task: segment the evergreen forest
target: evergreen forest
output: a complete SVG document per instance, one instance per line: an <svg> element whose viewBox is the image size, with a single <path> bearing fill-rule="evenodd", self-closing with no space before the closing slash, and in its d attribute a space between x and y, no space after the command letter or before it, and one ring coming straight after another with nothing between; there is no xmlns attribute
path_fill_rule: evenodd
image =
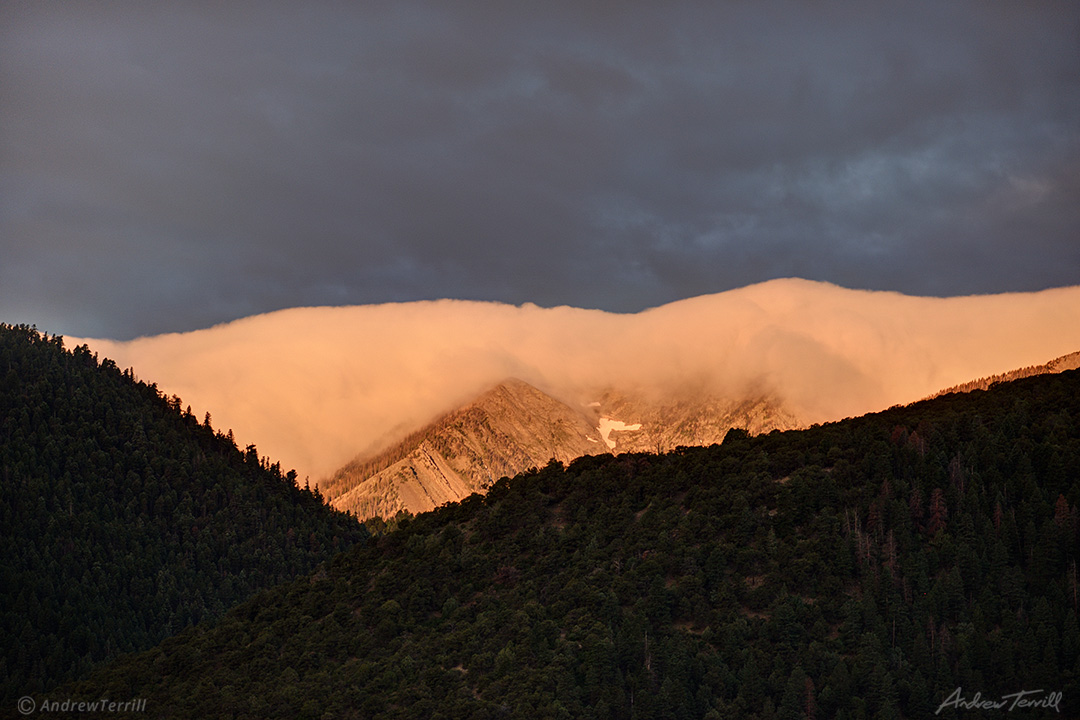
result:
<svg viewBox="0 0 1080 720"><path fill-rule="evenodd" d="M145 698L154 717L257 718L653 718L864 719L991 717L993 713L942 704L960 687L965 698L997 699L1026 690L1057 707L1018 710L1009 717L1080 717L1080 637L1077 570L1080 494L1080 371L1031 378L808 429L754 437L732 430L722 444L655 455L592 456L500 480L485 494L409 519L342 552L311 575L258 593L213 622L212 614L146 652L124 655L63 690L75 697ZM194 596L202 565L232 567L234 544L202 540L204 527L179 490L142 491L149 478L180 478L208 464L259 479L277 495L224 502L235 490L207 491L225 511L256 516L256 501L312 512L310 496L296 494L251 456L244 456L154 393L81 355L59 356L50 362L85 366L108 387L145 397L163 429L201 438L172 461L140 453L140 440L118 430L96 465L115 463L95 512L113 524L161 511L185 516L153 559L128 561L120 540L79 550L88 530L71 533L52 525L77 523L85 489L73 477L108 437L100 417L45 459L55 489L17 457L4 487L18 487L16 506L41 525L37 542L41 559L20 562L18 574L53 562L84 588L143 582L180 629L195 613L174 598ZM5 628L37 613L36 625L73 638L61 652L85 656L95 636L63 628L67 613L34 607L35 598L59 596L60 589L19 574L16 606L6 607ZM50 427L49 400L29 399L20 428ZM71 407L93 416L114 406L97 386ZM76 596L88 626L104 622L99 596ZM311 542L299 536L274 543L279 554L304 542L326 550L333 538L316 533ZM168 558L189 569L158 579L156 561ZM243 545L235 555L267 551Z"/></svg>
<svg viewBox="0 0 1080 720"><path fill-rule="evenodd" d="M199 422L177 397L170 397L82 347L66 351L59 336L48 337L32 327L0 325L0 686L5 712L14 711L15 698L43 693L117 655L149 648L192 625L211 626L225 611L258 591L312 572L321 562L367 538L367 531L351 517L328 508L317 492L297 487L294 473L259 457L255 446L238 450L231 436L213 430L209 415Z"/></svg>

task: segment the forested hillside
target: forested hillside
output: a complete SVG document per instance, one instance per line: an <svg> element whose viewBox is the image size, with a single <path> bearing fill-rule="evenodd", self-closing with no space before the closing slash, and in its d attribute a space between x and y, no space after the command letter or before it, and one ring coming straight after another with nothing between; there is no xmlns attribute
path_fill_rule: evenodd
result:
<svg viewBox="0 0 1080 720"><path fill-rule="evenodd" d="M311 572L317 564L367 536L353 518L327 508L318 495L295 486L295 475L259 457L254 446L240 452L230 436L212 430L209 416L202 422L181 409L179 398L164 398L154 386L139 382L107 359L101 362L84 347L66 351L60 337L48 337L29 327L0 325L0 686L4 700L42 692L116 654L148 648L191 624L214 618L255 591Z"/></svg>
<svg viewBox="0 0 1080 720"><path fill-rule="evenodd" d="M317 718L957 718L955 705L934 713L959 686L967 699L1039 690L1044 701L1061 691L1060 717L1080 716L1077 555L1080 496L1080 371L943 398L827 426L755 437L733 430L721 446L685 449L665 455L592 456L495 483L490 492L401 523L398 530L336 557L322 573L257 595L212 627L195 627L145 653L123 658L64 691L83 697L148 698L148 711L158 717Z"/></svg>

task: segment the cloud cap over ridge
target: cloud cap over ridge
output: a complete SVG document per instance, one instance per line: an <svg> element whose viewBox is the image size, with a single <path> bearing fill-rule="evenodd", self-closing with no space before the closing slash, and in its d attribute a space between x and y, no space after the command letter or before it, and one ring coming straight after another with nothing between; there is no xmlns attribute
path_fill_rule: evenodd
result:
<svg viewBox="0 0 1080 720"><path fill-rule="evenodd" d="M318 479L361 451L387 444L508 377L517 377L568 402L587 402L596 391L613 386L675 395L688 389L734 398L745 392L772 392L806 423L833 420L916 400L957 383L1047 361L1080 349L1080 286L1038 292L947 298L911 297L892 292L849 290L825 283L786 279L690 299L629 315L574 308L448 300L347 307L299 308L252 317L198 331L141 338L130 342L70 339L90 347L192 405L198 415L210 410L217 428L234 428L241 443L256 443L261 452Z"/></svg>

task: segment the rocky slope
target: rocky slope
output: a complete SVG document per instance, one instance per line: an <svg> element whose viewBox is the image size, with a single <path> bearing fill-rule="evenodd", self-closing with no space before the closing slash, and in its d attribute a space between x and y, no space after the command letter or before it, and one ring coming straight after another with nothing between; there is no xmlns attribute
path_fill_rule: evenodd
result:
<svg viewBox="0 0 1080 720"><path fill-rule="evenodd" d="M580 456L611 452L660 452L680 446L705 445L720 442L732 426L757 433L797 427L797 420L766 397L727 403L714 398L689 396L675 400L652 401L644 396L610 390L597 394L597 401L565 403L522 381L510 378L383 452L358 457L321 485L335 508L352 512L361 517L391 517L399 511L423 512L484 490L502 476L512 476L532 467L542 467L553 459L566 463Z"/></svg>
<svg viewBox="0 0 1080 720"><path fill-rule="evenodd" d="M502 476L513 476L532 467L542 467L553 459L564 463L585 455L631 452L666 452L681 446L705 446L721 442L730 428L742 428L753 434L800 428L806 424L767 392L751 392L736 400L722 399L705 392L662 395L609 388L569 403L559 400L522 381L511 378L383 451L358 457L321 484L334 507L363 517L391 517L402 509L417 514L483 491ZM1080 368L1080 351L1044 363L978 379L943 390L934 396L987 388L994 383Z"/></svg>
<svg viewBox="0 0 1080 720"><path fill-rule="evenodd" d="M323 486L333 506L366 517L377 515L388 517L403 509L413 513L426 511L482 490L501 477L514 475L531 467L544 465L553 458L564 462L596 451L600 435L583 414L521 381L512 379L504 381L465 406L442 417L390 449L373 456L361 456L336 472Z"/></svg>
<svg viewBox="0 0 1080 720"><path fill-rule="evenodd" d="M751 434L767 433L775 429L784 430L801 427L799 420L772 397L762 394L753 394L737 400L726 400L704 394L698 395L687 394L673 398L654 399L647 395L606 391L594 407L602 418L618 419L627 426L640 426L635 430L617 430L611 434L613 452L666 452L681 446L706 446L721 442L731 428L745 429Z"/></svg>

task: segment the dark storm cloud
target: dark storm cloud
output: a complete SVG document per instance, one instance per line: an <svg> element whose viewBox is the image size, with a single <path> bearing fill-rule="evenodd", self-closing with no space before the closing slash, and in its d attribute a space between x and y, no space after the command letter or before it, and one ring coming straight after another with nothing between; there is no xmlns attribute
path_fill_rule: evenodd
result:
<svg viewBox="0 0 1080 720"><path fill-rule="evenodd" d="M1080 10L1072 3L766 3L643 7L546 4L535 10L466 3L88 4L6 3L0 16L0 320L34 322L47 330L119 337L193 328L276 308L452 297L631 310L781 276L800 276L852 286L941 295L1035 289L1080 283Z"/></svg>

